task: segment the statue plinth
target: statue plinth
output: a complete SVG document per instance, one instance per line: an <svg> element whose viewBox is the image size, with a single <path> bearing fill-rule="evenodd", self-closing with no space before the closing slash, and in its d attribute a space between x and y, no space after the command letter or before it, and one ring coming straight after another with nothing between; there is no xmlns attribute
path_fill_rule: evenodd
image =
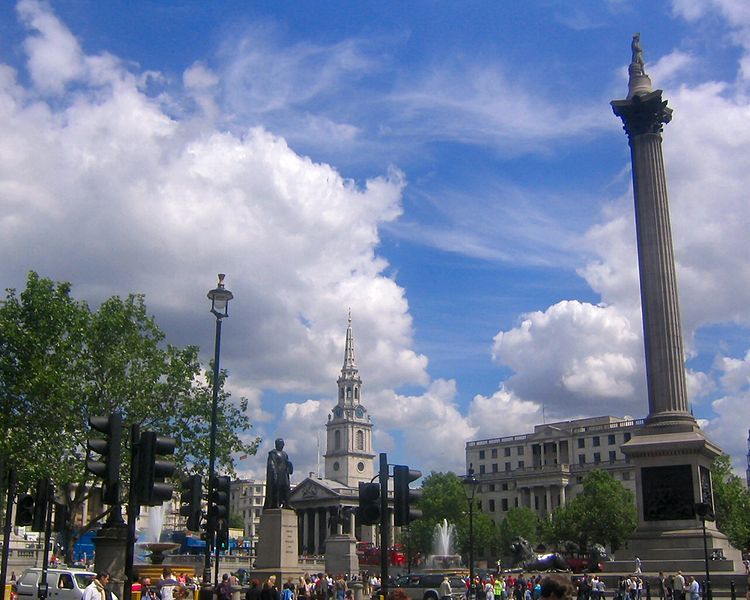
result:
<svg viewBox="0 0 750 600"><path fill-rule="evenodd" d="M325 564L326 572L331 573L351 574L359 572L359 562L356 552L356 539L349 535L343 534L329 536L326 540L325 551Z"/></svg>
<svg viewBox="0 0 750 600"><path fill-rule="evenodd" d="M257 555L254 572L256 576L266 578L271 575L276 575L279 585L291 577L296 581L303 572L299 565L298 546L298 525L296 513L290 508L276 508L274 509L264 509L261 514L259 526L259 540L257 546Z"/></svg>

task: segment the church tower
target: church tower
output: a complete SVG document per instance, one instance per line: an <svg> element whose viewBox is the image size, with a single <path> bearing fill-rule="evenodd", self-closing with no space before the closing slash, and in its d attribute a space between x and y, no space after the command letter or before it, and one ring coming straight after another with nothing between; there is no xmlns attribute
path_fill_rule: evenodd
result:
<svg viewBox="0 0 750 600"><path fill-rule="evenodd" d="M367 410L361 402L362 381L359 375L355 360L351 313L350 310L346 335L344 361L340 376L337 381L338 387L338 402L332 411L326 424L327 436L324 477L355 489L359 482L369 482L373 476L372 426Z"/></svg>

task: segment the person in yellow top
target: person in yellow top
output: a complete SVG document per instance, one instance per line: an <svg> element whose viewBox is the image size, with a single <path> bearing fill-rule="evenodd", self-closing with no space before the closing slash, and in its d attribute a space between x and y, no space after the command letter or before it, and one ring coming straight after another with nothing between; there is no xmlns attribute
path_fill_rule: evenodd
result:
<svg viewBox="0 0 750 600"><path fill-rule="evenodd" d="M500 575L495 578L494 583L494 595L496 600L504 600L505 596L505 585L504 578Z"/></svg>

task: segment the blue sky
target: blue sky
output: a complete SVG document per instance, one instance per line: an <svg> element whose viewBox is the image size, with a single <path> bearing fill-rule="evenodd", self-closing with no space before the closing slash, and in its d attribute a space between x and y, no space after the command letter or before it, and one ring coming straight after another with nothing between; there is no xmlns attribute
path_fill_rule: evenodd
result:
<svg viewBox="0 0 750 600"><path fill-rule="evenodd" d="M692 408L706 430L743 467L750 421L750 290L747 246L750 131L750 9L737 0L541 2L117 2L24 0L0 5L0 247L3 287L22 287L27 270L73 283L74 294L94 304L112 294L145 293L149 307L174 344L199 343L207 360L213 344L213 321L204 296L221 270L235 296L224 330L222 359L234 394L250 398L250 416L263 442L259 456L239 463L241 474L257 475L274 437L284 436L300 477L316 468L316 443L336 396L335 381L342 364L347 311L352 310L358 364L365 384L364 401L375 423L375 450L421 470L463 470L466 440L528 432L538 422L603 414L643 417L646 410L628 145L608 101L625 97L631 35L640 31L648 73L676 111L664 138Z"/></svg>

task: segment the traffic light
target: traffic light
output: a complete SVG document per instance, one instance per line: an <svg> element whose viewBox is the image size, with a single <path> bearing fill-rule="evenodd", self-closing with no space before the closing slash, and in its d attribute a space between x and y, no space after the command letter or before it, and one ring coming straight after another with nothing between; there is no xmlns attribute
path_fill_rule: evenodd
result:
<svg viewBox="0 0 750 600"><path fill-rule="evenodd" d="M211 493L209 511L217 524L217 527L221 527L219 521L228 519L229 515L229 497L231 478L228 476L215 476L213 484L213 489Z"/></svg>
<svg viewBox="0 0 750 600"><path fill-rule="evenodd" d="M174 461L161 459L156 457L172 455L176 446L176 440L172 438L158 435L154 432L146 431L141 434L138 451L138 501L139 505L158 506L171 499L173 491L172 484L165 483L164 479L174 474L176 467Z"/></svg>
<svg viewBox="0 0 750 600"><path fill-rule="evenodd" d="M361 524L368 525L376 525L380 523L381 512L380 483L371 483L359 482L359 507L358 512Z"/></svg>
<svg viewBox="0 0 750 600"><path fill-rule="evenodd" d="M34 496L27 494L21 494L18 499L15 522L16 526L27 526L33 524L34 514L34 507L35 501Z"/></svg>
<svg viewBox="0 0 750 600"><path fill-rule="evenodd" d="M181 489L182 489L181 500L180 515L187 517L187 529L191 531L198 531L200 527L201 516L202 483L201 476L196 474L191 476L187 480L182 482Z"/></svg>
<svg viewBox="0 0 750 600"><path fill-rule="evenodd" d="M224 551L228 550L229 544L229 531L228 522L225 520L219 524L218 529L216 533L216 546L219 551Z"/></svg>
<svg viewBox="0 0 750 600"><path fill-rule="evenodd" d="M44 532L46 527L48 507L52 490L50 481L46 479L40 479L37 483L36 496L35 494L32 523L32 531L39 532Z"/></svg>
<svg viewBox="0 0 750 600"><path fill-rule="evenodd" d="M55 501L54 504L53 531L58 532L64 531L66 527L69 517L69 511L66 503L60 503Z"/></svg>
<svg viewBox="0 0 750 600"><path fill-rule="evenodd" d="M100 455L100 460L86 460L86 466L87 470L103 480L102 491L102 502L110 505L119 504L119 481L122 422L122 416L118 413L113 413L108 416L90 416L89 423L91 429L104 434L103 438L95 437L88 440L88 449Z"/></svg>
<svg viewBox="0 0 750 600"><path fill-rule="evenodd" d="M423 475L420 471L411 469L407 466L403 465L394 465L394 524L397 526L408 526L412 521L422 517L422 511L411 507L413 503L418 502L422 495L421 490L410 489L409 484L418 479Z"/></svg>

